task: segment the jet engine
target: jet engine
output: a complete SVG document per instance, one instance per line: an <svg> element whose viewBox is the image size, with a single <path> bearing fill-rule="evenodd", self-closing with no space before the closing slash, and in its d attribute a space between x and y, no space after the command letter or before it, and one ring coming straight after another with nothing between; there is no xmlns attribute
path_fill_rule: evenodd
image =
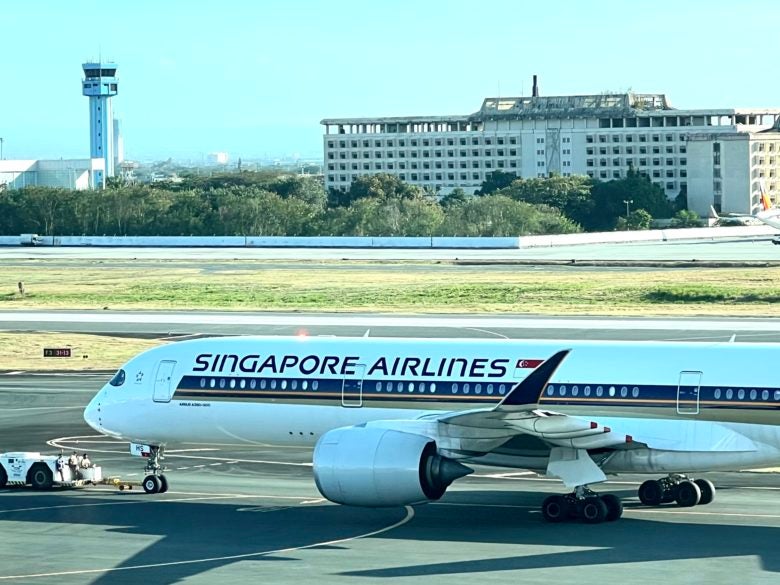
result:
<svg viewBox="0 0 780 585"><path fill-rule="evenodd" d="M454 480L474 471L454 460L438 455L435 441L427 436L388 429L365 427L345 427L329 431L320 438L315 448L313 460L314 477L320 493L330 501L347 505L373 507L394 506L421 503L439 499Z"/></svg>

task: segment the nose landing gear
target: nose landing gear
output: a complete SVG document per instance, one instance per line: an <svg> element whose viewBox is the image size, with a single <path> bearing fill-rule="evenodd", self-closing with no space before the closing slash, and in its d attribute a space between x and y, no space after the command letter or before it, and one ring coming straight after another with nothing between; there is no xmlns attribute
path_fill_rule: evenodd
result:
<svg viewBox="0 0 780 585"><path fill-rule="evenodd" d="M144 470L146 475L142 483L144 491L148 494L161 493L165 493L168 489L168 482L163 472L165 469L162 463L164 456L164 448L161 446L151 446L150 451L150 455Z"/></svg>

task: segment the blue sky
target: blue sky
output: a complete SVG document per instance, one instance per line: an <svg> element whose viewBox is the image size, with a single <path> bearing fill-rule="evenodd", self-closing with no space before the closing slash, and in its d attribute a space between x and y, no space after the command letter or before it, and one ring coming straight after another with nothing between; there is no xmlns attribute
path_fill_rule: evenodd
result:
<svg viewBox="0 0 780 585"><path fill-rule="evenodd" d="M113 105L121 119L128 158L199 158L216 149L247 158L298 153L304 156L320 156L323 117L467 114L477 110L485 96L530 94L531 76L538 73L542 95L580 94L627 90L666 93L675 107L780 107L780 78L777 74L776 28L780 18L780 4L773 0L644 2L550 0L530 2L519 1L403 0L380 2L344 0L272 0L254 2L183 0L116 2L81 0L5 0L2 9L2 81L0 85L0 135L5 141L5 158L83 157L88 154L88 100L80 94L81 63L99 54L119 64L120 92Z"/></svg>

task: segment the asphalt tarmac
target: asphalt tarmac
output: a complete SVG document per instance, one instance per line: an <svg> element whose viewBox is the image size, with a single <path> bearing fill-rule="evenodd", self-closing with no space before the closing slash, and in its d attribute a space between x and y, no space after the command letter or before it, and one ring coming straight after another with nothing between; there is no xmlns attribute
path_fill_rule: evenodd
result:
<svg viewBox="0 0 780 585"><path fill-rule="evenodd" d="M598 488L625 497L626 513L621 521L592 526L576 522L559 525L545 524L538 509L546 494L564 492L560 483L518 470L479 468L476 473L455 483L440 502L416 507L367 510L333 505L321 499L312 479L309 450L266 446L190 445L167 454L169 493L148 496L139 488L123 492L109 486L41 492L20 488L0 489L0 582L69 584L74 583L322 583L460 583L617 583L776 584L780 578L780 506L780 478L774 474L740 473L709 475L719 489L714 503L686 510L671 505L651 510L640 505L635 494L642 477L625 476ZM143 461L129 456L126 445L98 436L82 420L82 408L107 378L100 375L22 375L0 375L0 450L84 451L110 475L140 482Z"/></svg>
<svg viewBox="0 0 780 585"><path fill-rule="evenodd" d="M445 338L452 337L536 339L609 340L642 340L724 342L734 339L743 342L780 342L780 320L773 318L694 318L542 317L522 315L396 315L337 313L283 313L143 311L0 311L0 331L47 331L108 334L119 336L151 338L210 335L318 335Z"/></svg>

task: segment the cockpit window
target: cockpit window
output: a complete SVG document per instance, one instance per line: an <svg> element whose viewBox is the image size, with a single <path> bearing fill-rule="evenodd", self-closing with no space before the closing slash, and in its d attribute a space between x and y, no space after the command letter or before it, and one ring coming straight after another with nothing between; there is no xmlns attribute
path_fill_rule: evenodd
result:
<svg viewBox="0 0 780 585"><path fill-rule="evenodd" d="M124 370L120 369L108 383L113 386L118 387L123 385L125 381L126 375Z"/></svg>

